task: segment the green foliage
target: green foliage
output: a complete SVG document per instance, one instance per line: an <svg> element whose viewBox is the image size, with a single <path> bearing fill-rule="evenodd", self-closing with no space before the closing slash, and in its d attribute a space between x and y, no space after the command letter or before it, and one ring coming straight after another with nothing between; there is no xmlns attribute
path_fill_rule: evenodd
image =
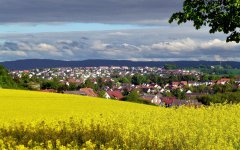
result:
<svg viewBox="0 0 240 150"><path fill-rule="evenodd" d="M127 77L123 77L119 79L119 82L122 83L130 83L129 79Z"/></svg>
<svg viewBox="0 0 240 150"><path fill-rule="evenodd" d="M71 91L78 90L78 86L74 83L70 83L68 89L69 90Z"/></svg>
<svg viewBox="0 0 240 150"><path fill-rule="evenodd" d="M139 85L144 83L145 81L146 83L146 77L139 74L135 74L134 76L133 74L132 80L132 84Z"/></svg>
<svg viewBox="0 0 240 150"><path fill-rule="evenodd" d="M138 91L136 90L134 90L130 92L123 100L136 103L140 103L144 104L153 105L151 102L141 99L141 98Z"/></svg>
<svg viewBox="0 0 240 150"><path fill-rule="evenodd" d="M98 92L98 96L102 98L105 98L106 91L102 90L101 90Z"/></svg>
<svg viewBox="0 0 240 150"><path fill-rule="evenodd" d="M170 92L166 92L162 94L166 97L173 97L174 95Z"/></svg>
<svg viewBox="0 0 240 150"><path fill-rule="evenodd" d="M0 87L5 88L18 88L17 84L14 82L13 78L9 75L8 70L1 65L0 66Z"/></svg>
<svg viewBox="0 0 240 150"><path fill-rule="evenodd" d="M198 100L199 101L206 105L210 105L211 103L215 104L216 103L240 103L240 92L230 92L228 93L219 93L212 95L208 95L202 96L197 98Z"/></svg>
<svg viewBox="0 0 240 150"><path fill-rule="evenodd" d="M170 70L177 69L179 67L175 64L165 64L164 67L164 69Z"/></svg>
<svg viewBox="0 0 240 150"><path fill-rule="evenodd" d="M181 89L175 89L177 90L173 90L172 93L176 98L177 96L177 99L183 99L181 100L186 99L186 92L184 91L179 90Z"/></svg>
<svg viewBox="0 0 240 150"><path fill-rule="evenodd" d="M133 102L138 102L138 101L140 98L139 94L137 90L132 90L134 91L130 92L128 96L126 96L125 100Z"/></svg>
<svg viewBox="0 0 240 150"><path fill-rule="evenodd" d="M239 43L240 39L239 26L240 28L240 0L185 0L183 4L183 10L179 12L173 14L169 20L170 24L171 23L175 20L176 20L178 24L184 23L188 21L192 21L195 28L199 29L203 26L207 26L207 24L210 28L209 32L212 33L218 32L222 32L226 34L231 34L227 37L226 42L233 41Z"/></svg>
<svg viewBox="0 0 240 150"><path fill-rule="evenodd" d="M54 80L45 80L47 81L43 81L41 84L41 89L58 89L59 87L59 82Z"/></svg>
<svg viewBox="0 0 240 150"><path fill-rule="evenodd" d="M59 84L57 90L58 93L64 93L62 92L68 90L68 86L65 84Z"/></svg>

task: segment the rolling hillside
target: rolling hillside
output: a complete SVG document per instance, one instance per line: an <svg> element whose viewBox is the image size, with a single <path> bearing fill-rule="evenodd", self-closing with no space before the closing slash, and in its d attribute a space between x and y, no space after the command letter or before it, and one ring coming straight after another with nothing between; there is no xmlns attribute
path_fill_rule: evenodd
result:
<svg viewBox="0 0 240 150"><path fill-rule="evenodd" d="M110 148L115 149L207 149L240 149L240 105L223 105L198 108L197 109L184 107L176 108L165 108L111 100L71 95L56 94L26 91L10 90L0 89L0 149L79 149L83 148L90 149L106 149Z"/></svg>

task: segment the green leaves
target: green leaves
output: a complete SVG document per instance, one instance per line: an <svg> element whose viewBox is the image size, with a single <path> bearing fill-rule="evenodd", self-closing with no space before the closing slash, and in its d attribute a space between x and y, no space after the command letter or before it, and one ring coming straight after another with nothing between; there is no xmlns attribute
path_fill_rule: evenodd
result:
<svg viewBox="0 0 240 150"><path fill-rule="evenodd" d="M240 25L240 0L185 0L183 4L183 10L180 12L174 13L169 20L169 24L175 21L179 24L184 23L188 21L192 21L195 28L199 29L203 26L209 26L210 28L209 32L212 33L218 32L222 32L226 34L231 34L227 37L226 42L234 41L238 43L239 43L240 39L239 31Z"/></svg>

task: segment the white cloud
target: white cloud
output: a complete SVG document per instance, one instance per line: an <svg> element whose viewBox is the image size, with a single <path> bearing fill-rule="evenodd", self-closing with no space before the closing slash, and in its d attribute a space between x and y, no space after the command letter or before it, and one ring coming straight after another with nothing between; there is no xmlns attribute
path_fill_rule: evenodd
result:
<svg viewBox="0 0 240 150"><path fill-rule="evenodd" d="M123 44L122 44L125 48L134 49L140 51L143 49L139 47L131 44L125 43Z"/></svg>
<svg viewBox="0 0 240 150"><path fill-rule="evenodd" d="M18 43L18 50L27 51L32 51L32 52L36 51L40 52L44 52L52 54L55 54L59 52L59 50L53 45L45 43L33 44L35 43L26 43L20 42L22 43Z"/></svg>
<svg viewBox="0 0 240 150"><path fill-rule="evenodd" d="M189 38L185 38L187 39L178 40L170 42L163 42L155 44L154 44L150 47L153 49L162 49L176 52L177 51L192 51L196 49L197 47L197 43L193 40Z"/></svg>
<svg viewBox="0 0 240 150"><path fill-rule="evenodd" d="M111 45L109 44L103 43L102 41L98 40L96 41L94 41L92 47L90 48L97 50L106 50L107 48L107 46Z"/></svg>
<svg viewBox="0 0 240 150"><path fill-rule="evenodd" d="M225 43L227 42L225 41L223 41L219 39L215 39L213 40L209 40L211 41L201 43L199 46L200 47L204 49L216 48L217 47L225 49L228 49L239 46L240 45L234 42Z"/></svg>
<svg viewBox="0 0 240 150"><path fill-rule="evenodd" d="M27 55L25 52L21 51L12 51L4 50L0 50L0 55L7 55L12 56L12 55L24 57L24 56L28 56Z"/></svg>
<svg viewBox="0 0 240 150"><path fill-rule="evenodd" d="M131 33L121 32L112 32L114 33L109 33L109 35L118 36L129 36L130 34Z"/></svg>
<svg viewBox="0 0 240 150"><path fill-rule="evenodd" d="M120 59L143 60L149 61L154 60L222 60L231 60L240 61L239 54L240 44L234 43L226 43L223 37L216 35L217 34L204 36L200 33L196 31L198 35L190 34L184 34L190 30L184 30L180 33L171 29L171 33L165 33L162 28L154 30L119 30L115 31L93 32L60 33L52 34L36 34L34 38L30 36L21 35L7 36L0 35L0 39L4 39L0 44L0 50L5 50L0 53L1 57L0 59L9 60L18 59L17 55L22 56L27 56L29 58L44 58L55 59L72 60L95 59L97 58L102 59ZM127 32L132 36L123 36ZM110 36L115 34L120 36ZM81 38L85 36L87 40Z"/></svg>
<svg viewBox="0 0 240 150"><path fill-rule="evenodd" d="M45 51L56 52L59 50L54 46L49 44L43 43L39 43L41 44L35 45L37 46L33 48L39 51Z"/></svg>
<svg viewBox="0 0 240 150"><path fill-rule="evenodd" d="M189 51L193 51L201 49L222 48L220 49L230 49L235 47L240 46L239 44L233 42L229 43L226 43L226 42L219 39L217 39L206 41L198 40L194 40L190 38L185 38L185 39L170 41L172 42L161 42L156 44L152 44L151 48L154 49L163 50L167 50L171 51L175 53L176 52Z"/></svg>

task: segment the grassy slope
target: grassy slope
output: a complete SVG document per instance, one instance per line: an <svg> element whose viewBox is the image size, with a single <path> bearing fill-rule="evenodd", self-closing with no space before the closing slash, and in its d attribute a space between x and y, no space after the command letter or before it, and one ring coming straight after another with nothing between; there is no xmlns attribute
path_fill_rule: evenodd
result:
<svg viewBox="0 0 240 150"><path fill-rule="evenodd" d="M146 111L154 109L158 109L156 107L144 105L125 102L109 100L98 98L83 96L70 95L49 93L35 92L29 91L0 89L0 104L1 108L0 115L0 119L9 120L30 120L39 118L50 119L48 120L55 119L59 119L63 118L76 116L77 117L87 115L94 115L98 114L100 115L112 113L113 114L118 114L124 112L135 111L136 109L141 110L145 109Z"/></svg>
<svg viewBox="0 0 240 150"><path fill-rule="evenodd" d="M101 146L124 149L218 149L240 149L240 105L231 105L204 107L199 109L180 107L182 108L172 108L170 109L131 103L94 98L80 96L56 94L36 92L11 90L6 90L0 89L0 120L1 124L7 123L4 127L0 125L0 150L2 144L7 149L21 145L31 148L38 146L42 148L47 148L50 141L50 146L57 147L57 141L61 141L62 146L67 146L69 144L78 148L82 148L92 146L99 150ZM28 142L33 140L36 144L32 144ZM12 120L18 120L13 124ZM23 120L23 124L18 122ZM60 119L65 122L59 122ZM44 123L40 122L44 120ZM73 119L68 118L73 117Z"/></svg>

